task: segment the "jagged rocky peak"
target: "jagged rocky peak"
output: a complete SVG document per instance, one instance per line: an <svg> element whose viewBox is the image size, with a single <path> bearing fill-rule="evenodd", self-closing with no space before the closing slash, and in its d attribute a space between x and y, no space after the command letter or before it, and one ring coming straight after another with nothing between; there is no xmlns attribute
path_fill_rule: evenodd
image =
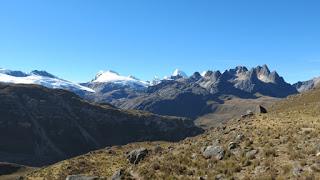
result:
<svg viewBox="0 0 320 180"><path fill-rule="evenodd" d="M194 72L192 76L190 76L190 79L197 80L201 79L202 77L200 73L199 72L195 72L195 74Z"/></svg>
<svg viewBox="0 0 320 180"><path fill-rule="evenodd" d="M35 71L33 71L29 74L36 75L46 77L53 78L57 78L57 77L45 71L33 70Z"/></svg>
<svg viewBox="0 0 320 180"><path fill-rule="evenodd" d="M270 72L270 71L267 65L262 65L264 66L259 66L254 69L256 72L258 79L263 82L268 83L277 83L284 82L283 77L282 79L276 71Z"/></svg>
<svg viewBox="0 0 320 180"><path fill-rule="evenodd" d="M189 78L200 79L202 77L200 73L198 72L197 72L193 73L193 75Z"/></svg>
<svg viewBox="0 0 320 180"><path fill-rule="evenodd" d="M206 72L203 77L206 79L215 79L216 80L217 79L222 75L220 71L209 71L211 70L207 71Z"/></svg>
<svg viewBox="0 0 320 180"><path fill-rule="evenodd" d="M248 71L248 69L244 66L237 66L235 69L236 73L244 73Z"/></svg>

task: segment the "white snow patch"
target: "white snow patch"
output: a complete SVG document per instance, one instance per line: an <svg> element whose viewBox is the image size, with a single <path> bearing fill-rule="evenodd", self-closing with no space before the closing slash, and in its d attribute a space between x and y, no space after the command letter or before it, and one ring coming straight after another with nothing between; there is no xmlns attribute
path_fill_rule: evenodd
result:
<svg viewBox="0 0 320 180"><path fill-rule="evenodd" d="M5 74L0 72L0 82L18 84L35 84L44 86L49 88L60 89L65 89L69 90L72 89L77 89L86 91L91 92L95 92L95 91L87 87L82 86L76 83L74 83L64 80L56 78L45 77L37 75L31 74L25 77L17 77Z"/></svg>
<svg viewBox="0 0 320 180"><path fill-rule="evenodd" d="M178 69L177 69L173 72L172 76L175 76L173 77L177 76L181 76L185 78L188 77L186 73Z"/></svg>
<svg viewBox="0 0 320 180"><path fill-rule="evenodd" d="M99 83L110 83L108 82L117 83L123 83L127 84L130 83L134 83L139 84L143 86L148 86L149 84L148 82L142 81L133 76L122 76L118 73L114 71L109 70L107 71L99 71L95 78L92 82Z"/></svg>

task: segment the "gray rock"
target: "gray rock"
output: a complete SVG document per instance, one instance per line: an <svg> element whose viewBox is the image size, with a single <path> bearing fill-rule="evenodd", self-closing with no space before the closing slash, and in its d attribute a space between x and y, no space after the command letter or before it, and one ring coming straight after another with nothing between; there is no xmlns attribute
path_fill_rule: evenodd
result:
<svg viewBox="0 0 320 180"><path fill-rule="evenodd" d="M292 172L294 176L299 176L303 173L303 169L299 166L297 166L293 168Z"/></svg>
<svg viewBox="0 0 320 180"><path fill-rule="evenodd" d="M125 171L123 169L119 169L121 170L116 171L111 178L111 180L123 180L125 177Z"/></svg>
<svg viewBox="0 0 320 180"><path fill-rule="evenodd" d="M245 118L253 116L254 114L251 110L247 110L247 112L240 117Z"/></svg>
<svg viewBox="0 0 320 180"><path fill-rule="evenodd" d="M103 179L95 176L93 176L78 175L77 175L71 175L67 176L66 180L100 180Z"/></svg>
<svg viewBox="0 0 320 180"><path fill-rule="evenodd" d="M139 148L141 149L137 149L130 152L127 156L127 158L131 164L137 164L142 160L145 158L148 153L148 150L145 148Z"/></svg>
<svg viewBox="0 0 320 180"><path fill-rule="evenodd" d="M250 159L254 159L256 154L258 153L258 150L252 150L246 153L246 158Z"/></svg>
<svg viewBox="0 0 320 180"><path fill-rule="evenodd" d="M237 143L233 142L230 142L228 146L228 149L231 150L237 148Z"/></svg>
<svg viewBox="0 0 320 180"><path fill-rule="evenodd" d="M244 137L244 135L242 134L238 134L235 139L234 141L239 144L240 143L243 141Z"/></svg>
<svg viewBox="0 0 320 180"><path fill-rule="evenodd" d="M266 108L260 105L256 106L255 112L258 114L264 114L268 112Z"/></svg>
<svg viewBox="0 0 320 180"><path fill-rule="evenodd" d="M215 176L215 180L222 180L226 179L224 174L219 174Z"/></svg>
<svg viewBox="0 0 320 180"><path fill-rule="evenodd" d="M257 166L254 171L255 176L256 175L259 175L264 173L269 169L267 167L263 166Z"/></svg>
<svg viewBox="0 0 320 180"><path fill-rule="evenodd" d="M209 158L214 157L218 160L222 160L223 159L225 154L225 150L220 146L210 146L206 147L206 148L203 153L203 155L205 158Z"/></svg>

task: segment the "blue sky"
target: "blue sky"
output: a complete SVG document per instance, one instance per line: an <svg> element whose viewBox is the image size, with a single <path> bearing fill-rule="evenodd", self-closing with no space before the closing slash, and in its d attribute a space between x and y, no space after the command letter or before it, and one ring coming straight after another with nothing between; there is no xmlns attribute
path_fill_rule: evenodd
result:
<svg viewBox="0 0 320 180"><path fill-rule="evenodd" d="M0 0L0 67L19 70L28 71L35 69L45 70L66 79L78 82L84 82L93 78L97 71L111 69L125 75L134 75L142 79L150 79L155 75L162 76L170 74L176 67L190 74L195 71L202 71L207 69L224 70L238 65L255 66L261 64L268 64L271 69L275 69L288 81L306 80L315 76L320 76L320 10L320 1L313 0L164 0L39 0Z"/></svg>

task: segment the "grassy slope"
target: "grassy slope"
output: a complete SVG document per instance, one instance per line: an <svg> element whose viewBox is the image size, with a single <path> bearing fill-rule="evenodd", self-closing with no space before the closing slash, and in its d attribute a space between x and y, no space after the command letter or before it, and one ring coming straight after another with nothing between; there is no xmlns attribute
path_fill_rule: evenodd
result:
<svg viewBox="0 0 320 180"><path fill-rule="evenodd" d="M312 179L320 179L320 164L316 163L320 161L320 157L316 156L318 152L320 125L320 89L299 95L290 97L272 106L271 112L264 115L258 115L245 119L229 121L226 126L208 130L205 134L176 143L157 142L151 143L136 143L119 147L114 147L97 151L72 159L58 163L52 166L35 171L28 175L28 179L63 179L69 174L84 174L108 177L112 175L118 169L123 168L132 173L136 178L147 179L199 179L199 177L205 177L208 179L213 179L218 175L222 175L228 178L236 177L240 179L304 179L309 176ZM213 159L204 159L201 153L201 149L210 144L217 139L221 139L220 140L226 150L228 145L239 134L243 134L245 138L242 141L236 153L227 150L225 158L220 161ZM151 150L155 148L158 143L163 149L162 153L153 152L137 166L129 165L125 158L125 153L138 147L145 147ZM245 156L246 152L254 149L259 150L255 158L249 158Z"/></svg>

